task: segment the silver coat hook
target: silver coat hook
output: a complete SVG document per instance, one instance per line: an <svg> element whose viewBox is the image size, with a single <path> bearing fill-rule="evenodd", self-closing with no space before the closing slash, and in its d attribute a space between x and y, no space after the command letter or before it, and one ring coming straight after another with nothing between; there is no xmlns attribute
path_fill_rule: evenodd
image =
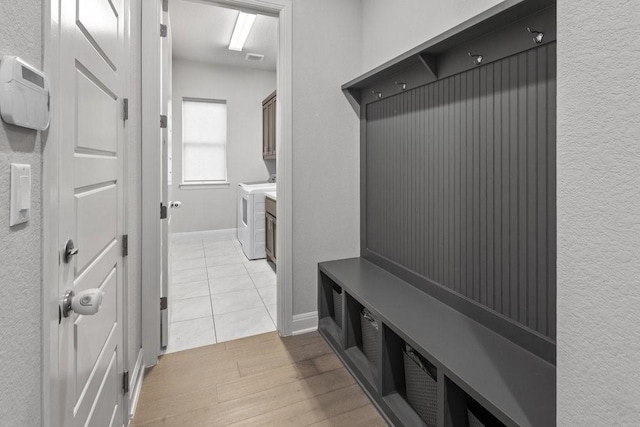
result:
<svg viewBox="0 0 640 427"><path fill-rule="evenodd" d="M373 94L379 99L383 98L382 97L382 92L374 91L372 89L372 94Z"/></svg>
<svg viewBox="0 0 640 427"><path fill-rule="evenodd" d="M479 65L481 64L483 60L483 56L481 55L475 54L471 54L471 52L468 52L468 56L475 59L473 61L475 65Z"/></svg>
<svg viewBox="0 0 640 427"><path fill-rule="evenodd" d="M407 87L406 83L402 82L395 81L395 84L399 86L402 91L406 90L406 85Z"/></svg>
<svg viewBox="0 0 640 427"><path fill-rule="evenodd" d="M540 44L543 41L544 33L536 30L532 30L531 28L527 27L527 31L532 34L534 35L533 40L536 44Z"/></svg>

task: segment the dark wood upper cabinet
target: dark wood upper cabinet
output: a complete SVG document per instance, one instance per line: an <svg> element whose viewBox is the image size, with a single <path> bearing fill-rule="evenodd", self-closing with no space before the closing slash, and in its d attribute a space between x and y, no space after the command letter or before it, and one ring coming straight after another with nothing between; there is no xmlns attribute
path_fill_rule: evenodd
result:
<svg viewBox="0 0 640 427"><path fill-rule="evenodd" d="M262 141L262 146L263 158L266 160L272 160L276 158L276 90L263 101L262 106L263 110L262 115L263 124Z"/></svg>

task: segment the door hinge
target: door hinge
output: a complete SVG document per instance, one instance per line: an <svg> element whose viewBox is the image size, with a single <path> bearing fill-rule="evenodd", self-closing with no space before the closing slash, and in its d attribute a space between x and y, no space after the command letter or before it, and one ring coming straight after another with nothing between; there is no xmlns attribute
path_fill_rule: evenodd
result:
<svg viewBox="0 0 640 427"><path fill-rule="evenodd" d="M123 373L123 381L122 385L124 394L128 393L129 391L129 373L130 372L126 371L124 372Z"/></svg>
<svg viewBox="0 0 640 427"><path fill-rule="evenodd" d="M164 12L168 12L168 0L162 0L162 11Z"/></svg>
<svg viewBox="0 0 640 427"><path fill-rule="evenodd" d="M167 217L167 206L161 203L160 206L160 219L166 219Z"/></svg>
<svg viewBox="0 0 640 427"><path fill-rule="evenodd" d="M124 98L123 101L123 120L126 121L129 119L129 102L128 98Z"/></svg>
<svg viewBox="0 0 640 427"><path fill-rule="evenodd" d="M160 310L166 310L168 306L168 301L167 297L161 297L160 300Z"/></svg>
<svg viewBox="0 0 640 427"><path fill-rule="evenodd" d="M163 24L160 24L160 37L167 37L168 29L167 30L167 25Z"/></svg>
<svg viewBox="0 0 640 427"><path fill-rule="evenodd" d="M127 257L128 255L128 235L123 235L122 238L122 255L123 257Z"/></svg>
<svg viewBox="0 0 640 427"><path fill-rule="evenodd" d="M167 124L168 120L166 115L161 115L160 118L160 128L167 128Z"/></svg>

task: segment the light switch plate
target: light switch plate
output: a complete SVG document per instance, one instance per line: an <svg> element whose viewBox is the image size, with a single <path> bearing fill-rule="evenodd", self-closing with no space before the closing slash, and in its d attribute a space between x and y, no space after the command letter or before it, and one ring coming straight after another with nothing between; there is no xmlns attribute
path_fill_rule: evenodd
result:
<svg viewBox="0 0 640 427"><path fill-rule="evenodd" d="M27 164L19 164L11 163L11 174L10 189L11 193L10 208L10 226L27 222L30 216L31 194L31 166Z"/></svg>

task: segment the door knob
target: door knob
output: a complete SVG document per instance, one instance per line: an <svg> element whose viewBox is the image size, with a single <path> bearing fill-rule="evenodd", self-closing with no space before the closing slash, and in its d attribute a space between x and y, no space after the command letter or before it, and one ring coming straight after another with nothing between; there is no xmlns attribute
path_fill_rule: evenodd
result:
<svg viewBox="0 0 640 427"><path fill-rule="evenodd" d="M170 203L170 207L173 208L180 208L181 206L181 202L179 201L174 201Z"/></svg>
<svg viewBox="0 0 640 427"><path fill-rule="evenodd" d="M76 248L75 248L73 240L70 239L66 241L64 249L64 261L65 263L69 263L72 257L78 253L80 251Z"/></svg>
<svg viewBox="0 0 640 427"><path fill-rule="evenodd" d="M68 290L63 297L62 306L62 313L64 317L69 317L71 310L81 315L91 315L95 314L99 311L104 293L99 289L93 288L78 293L77 296L72 290Z"/></svg>

